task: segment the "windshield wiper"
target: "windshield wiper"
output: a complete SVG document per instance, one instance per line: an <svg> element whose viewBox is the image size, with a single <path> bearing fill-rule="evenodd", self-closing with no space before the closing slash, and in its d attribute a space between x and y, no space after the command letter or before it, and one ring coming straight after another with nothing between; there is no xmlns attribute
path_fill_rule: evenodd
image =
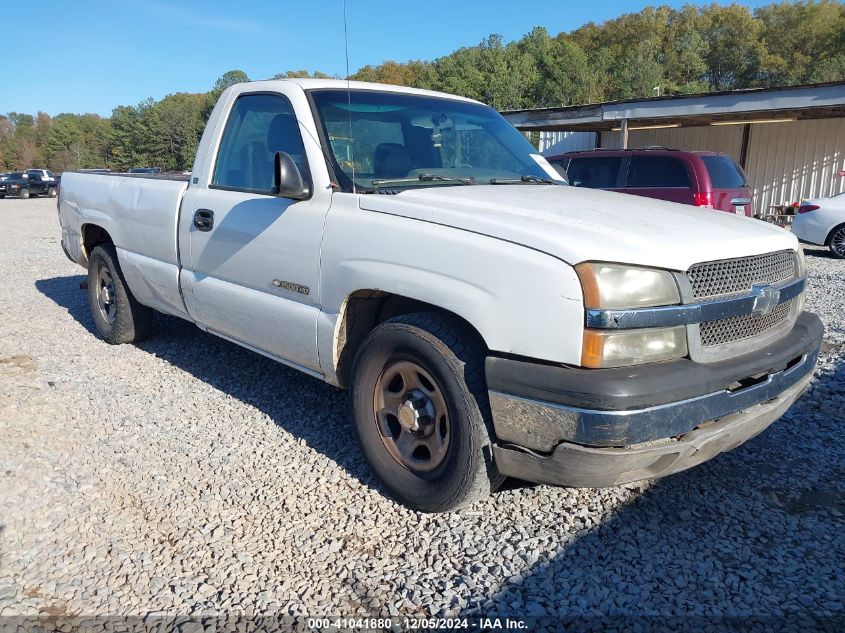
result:
<svg viewBox="0 0 845 633"><path fill-rule="evenodd" d="M493 185L506 184L551 184L556 185L560 183L550 179L528 174L530 175L522 175L519 179L513 178L490 178L489 183Z"/></svg>
<svg viewBox="0 0 845 633"><path fill-rule="evenodd" d="M414 178L381 179L373 180L371 184L375 187L385 185L408 184L416 182L430 182L435 181L452 182L470 185L477 184L473 178L465 178L423 173Z"/></svg>

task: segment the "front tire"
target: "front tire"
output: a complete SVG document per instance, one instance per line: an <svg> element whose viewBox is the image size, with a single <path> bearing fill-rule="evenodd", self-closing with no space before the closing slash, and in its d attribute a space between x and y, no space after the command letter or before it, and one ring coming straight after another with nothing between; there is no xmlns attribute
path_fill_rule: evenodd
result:
<svg viewBox="0 0 845 633"><path fill-rule="evenodd" d="M152 309L140 304L130 292L119 265L114 244L99 244L93 249L89 258L88 285L89 305L96 328L102 338L110 344L132 343L141 340L147 336L151 328Z"/></svg>
<svg viewBox="0 0 845 633"><path fill-rule="evenodd" d="M828 241L828 246L832 255L837 258L841 259L845 259L845 225L842 225L836 228L832 232Z"/></svg>
<svg viewBox="0 0 845 633"><path fill-rule="evenodd" d="M55 187L49 187L48 192L48 196L49 198L53 198L57 197L57 192Z"/></svg>
<svg viewBox="0 0 845 633"><path fill-rule="evenodd" d="M30 191L27 189L22 189L19 195L21 199L29 199L30 197Z"/></svg>
<svg viewBox="0 0 845 633"><path fill-rule="evenodd" d="M407 506L427 513L453 510L485 498L504 481L492 461L492 426L484 374L484 348L475 334L456 320L433 313L421 313L396 317L376 327L363 342L354 362L351 384L354 430L363 453L375 474L392 495Z"/></svg>

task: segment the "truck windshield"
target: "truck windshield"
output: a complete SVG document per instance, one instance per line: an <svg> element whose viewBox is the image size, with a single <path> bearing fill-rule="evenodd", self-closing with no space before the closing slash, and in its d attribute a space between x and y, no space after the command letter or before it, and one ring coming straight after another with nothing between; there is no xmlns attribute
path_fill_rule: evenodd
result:
<svg viewBox="0 0 845 633"><path fill-rule="evenodd" d="M422 187L515 182L533 183L563 180L536 151L524 137L493 109L477 103L414 94L351 90L315 90L310 92L319 120L330 146L337 179L344 191L351 191L353 179L357 190L370 192L386 188Z"/></svg>

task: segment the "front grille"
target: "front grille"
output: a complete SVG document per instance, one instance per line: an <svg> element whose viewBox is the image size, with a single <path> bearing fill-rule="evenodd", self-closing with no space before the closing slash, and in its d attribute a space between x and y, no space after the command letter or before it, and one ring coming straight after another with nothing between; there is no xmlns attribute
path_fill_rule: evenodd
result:
<svg viewBox="0 0 845 633"><path fill-rule="evenodd" d="M703 299L735 294L743 294L751 291L753 284L774 284L796 276L796 264L794 252L786 250L757 256L703 263L694 265L688 271L688 277L692 287L694 299Z"/></svg>
<svg viewBox="0 0 845 633"><path fill-rule="evenodd" d="M700 323L700 334L702 347L710 347L743 340L755 337L775 328L782 323L789 317L792 299L777 306L767 315L744 315L718 320Z"/></svg>

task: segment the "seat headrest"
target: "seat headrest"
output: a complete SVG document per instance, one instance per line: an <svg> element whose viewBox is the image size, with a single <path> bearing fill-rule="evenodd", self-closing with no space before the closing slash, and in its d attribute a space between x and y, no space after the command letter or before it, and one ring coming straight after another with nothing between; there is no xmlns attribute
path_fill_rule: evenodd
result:
<svg viewBox="0 0 845 633"><path fill-rule="evenodd" d="M406 176L412 168L412 163L410 154L405 145L394 143L380 143L375 150L373 160L373 169L374 175L378 178L397 178Z"/></svg>

